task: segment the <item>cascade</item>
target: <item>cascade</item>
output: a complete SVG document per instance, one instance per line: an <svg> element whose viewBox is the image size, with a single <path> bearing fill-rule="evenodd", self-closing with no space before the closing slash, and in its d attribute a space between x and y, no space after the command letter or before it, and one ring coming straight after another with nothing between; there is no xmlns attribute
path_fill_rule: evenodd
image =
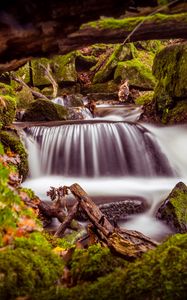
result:
<svg viewBox="0 0 187 300"><path fill-rule="evenodd" d="M144 213L131 216L120 225L130 229L136 229L153 238L158 239L162 233L163 235L168 234L169 230L164 224L154 219L155 212L160 202L165 199L175 184L181 180L187 184L187 159L186 154L187 142L187 132L185 126L162 127L161 128L150 125L114 121L111 117L112 113L110 109L108 119L105 106L104 118L99 118L87 121L76 121L57 126L46 125L29 127L25 130L26 134L26 142L28 149L30 160L30 177L23 185L34 190L41 199L46 199L46 191L52 186L70 185L77 182L84 188L93 199L99 199L105 203L116 201L130 197L143 197L148 205L149 209ZM122 113L126 117L128 112Z"/></svg>
<svg viewBox="0 0 187 300"><path fill-rule="evenodd" d="M116 176L143 176L147 177L160 176L170 176L175 175L167 158L163 152L156 139L152 133L140 125L130 124L121 122L113 123L99 123L89 123L75 124L51 127L39 126L28 128L27 132L38 144L40 151L41 171L45 174L53 174L67 176L91 177Z"/></svg>

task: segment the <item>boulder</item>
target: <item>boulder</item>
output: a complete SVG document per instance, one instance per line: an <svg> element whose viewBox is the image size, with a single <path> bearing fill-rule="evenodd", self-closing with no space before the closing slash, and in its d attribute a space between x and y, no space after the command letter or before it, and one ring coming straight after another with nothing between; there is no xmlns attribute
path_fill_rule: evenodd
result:
<svg viewBox="0 0 187 300"><path fill-rule="evenodd" d="M158 210L156 214L156 218L161 220L163 221L172 228L175 232L180 233L185 233L187 230L187 187L183 182L179 182L174 188L166 199L161 205Z"/></svg>
<svg viewBox="0 0 187 300"><path fill-rule="evenodd" d="M40 99L30 103L29 107L27 108L25 112L22 120L25 121L49 121L62 120L66 120L68 115L68 110L64 107L60 105L56 104L55 104L49 100L46 100Z"/></svg>
<svg viewBox="0 0 187 300"><path fill-rule="evenodd" d="M158 82L154 94L154 100L156 104L157 113L163 123L168 123L172 124L177 123L182 123L186 122L187 118L187 108L186 104L187 94L187 71L186 67L187 59L187 43L183 43L179 44L176 44L166 47L158 53L155 57L153 67L153 72ZM178 108L179 112L177 114ZM182 109L180 109L181 105Z"/></svg>
<svg viewBox="0 0 187 300"><path fill-rule="evenodd" d="M151 90L154 88L155 84L155 79L153 75L150 67L146 66L144 62L137 58L134 58L134 59L126 61L120 62L118 64L114 74L114 80L119 82L121 79L124 80L128 78L129 80L129 84L137 87L142 89Z"/></svg>

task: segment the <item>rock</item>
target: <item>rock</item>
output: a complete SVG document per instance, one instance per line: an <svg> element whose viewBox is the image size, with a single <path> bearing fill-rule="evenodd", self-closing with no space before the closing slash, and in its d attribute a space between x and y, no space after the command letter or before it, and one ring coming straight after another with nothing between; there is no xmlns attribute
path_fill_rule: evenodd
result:
<svg viewBox="0 0 187 300"><path fill-rule="evenodd" d="M77 74L75 66L75 62L76 54L75 52L71 52L66 55L62 55L54 56L52 61L53 63L54 75L58 83L63 82L68 82L73 83L77 82Z"/></svg>
<svg viewBox="0 0 187 300"><path fill-rule="evenodd" d="M51 85L50 81L45 76L45 71L43 67L40 65L44 65L42 66L47 67L48 63L50 66L51 62L52 61L46 58L41 58L39 59L33 59L31 62L32 77L33 85L37 87L42 87L47 85Z"/></svg>
<svg viewBox="0 0 187 300"><path fill-rule="evenodd" d="M16 112L16 99L15 94L10 86L3 83L0 83L0 125L3 127L11 125L14 120Z"/></svg>
<svg viewBox="0 0 187 300"><path fill-rule="evenodd" d="M100 58L97 65L96 64L95 69L99 68L99 69L95 74L93 81L94 84L99 83L106 82L110 77L110 76L114 71L119 61L122 61L126 59L131 59L133 56L133 50L134 45L132 44L126 45L124 46L120 44L121 45L116 45L114 49L112 48L108 50L108 56L100 56Z"/></svg>
<svg viewBox="0 0 187 300"><path fill-rule="evenodd" d="M166 199L161 205L158 210L156 214L156 218L161 220L163 221L172 228L175 232L180 233L185 233L187 230L187 187L184 183L180 182L174 187L174 188Z"/></svg>
<svg viewBox="0 0 187 300"><path fill-rule="evenodd" d="M66 120L68 116L68 110L64 107L60 105L56 104L55 104L49 100L49 101L41 99L31 102L29 106L26 110L23 117L23 121L49 121L62 120Z"/></svg>
<svg viewBox="0 0 187 300"><path fill-rule="evenodd" d="M181 44L177 44L171 45L165 48L159 52L156 56L154 60L153 69L153 73L158 81L154 94L154 99L156 103L156 107L157 113L163 123L182 123L187 121L187 107L186 103L187 95L187 71L186 67L187 57L187 43L183 43ZM179 110L179 113L176 112ZM182 110L182 114L180 113ZM179 108L182 107L182 109Z"/></svg>
<svg viewBox="0 0 187 300"><path fill-rule="evenodd" d="M81 90L82 93L85 94L102 93L106 94L107 93L117 93L119 88L117 83L116 83L112 80L109 81L104 83L101 83L93 84L83 87Z"/></svg>
<svg viewBox="0 0 187 300"><path fill-rule="evenodd" d="M101 204L98 205L98 206L104 215L105 214L109 221L110 220L112 222L118 222L118 221L126 219L129 215L136 214L144 212L147 208L147 206L145 201L143 198L137 197L137 199L127 199L114 202L112 202ZM80 212L78 218L81 220L86 220L85 217L82 212Z"/></svg>
<svg viewBox="0 0 187 300"><path fill-rule="evenodd" d="M22 176L23 180L26 179L27 173L28 175L28 155L23 144L22 144L21 140L19 136L15 130L0 130L0 139L5 149L9 149L14 152L14 153L19 155L20 161L19 165L18 166L19 175Z"/></svg>
<svg viewBox="0 0 187 300"><path fill-rule="evenodd" d="M115 71L114 76L114 80L119 82L122 78L122 80L129 79L129 85L132 85L142 89L151 90L154 88L155 84L155 79L153 75L150 67L146 66L144 62L140 61L138 58L134 58L134 59L122 62L119 62Z"/></svg>
<svg viewBox="0 0 187 300"><path fill-rule="evenodd" d="M153 99L154 92L152 91L143 91L145 92L140 92L140 95L134 100L137 105L146 105L152 101Z"/></svg>

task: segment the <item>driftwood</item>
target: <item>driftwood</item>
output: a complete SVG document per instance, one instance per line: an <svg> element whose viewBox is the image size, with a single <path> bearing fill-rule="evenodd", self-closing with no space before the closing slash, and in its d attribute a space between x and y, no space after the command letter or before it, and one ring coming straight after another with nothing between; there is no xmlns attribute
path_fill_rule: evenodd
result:
<svg viewBox="0 0 187 300"><path fill-rule="evenodd" d="M74 205L69 217L66 218L63 223L58 230L56 234L57 235L61 234L65 229L67 224L69 224L68 219L71 220L75 215L79 205L80 207L87 216L89 220L92 224L89 228L98 238L100 240L106 244L112 251L121 256L129 260L135 258L144 252L157 246L157 243L149 238L138 232L134 231L117 228L112 225L98 207L87 194L79 185L75 183L69 187L65 187L66 189L71 191L77 201L78 202Z"/></svg>

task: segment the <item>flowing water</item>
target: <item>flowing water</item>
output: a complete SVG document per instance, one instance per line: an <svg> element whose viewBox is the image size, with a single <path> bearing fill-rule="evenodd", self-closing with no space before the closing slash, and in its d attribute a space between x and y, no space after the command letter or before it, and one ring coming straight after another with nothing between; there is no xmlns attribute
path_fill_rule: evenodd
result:
<svg viewBox="0 0 187 300"><path fill-rule="evenodd" d="M107 120L99 119L89 122L85 121L81 123L69 124L54 127L40 126L28 127L26 131L27 137L27 146L29 151L30 167L30 178L23 184L34 190L42 199L46 199L46 191L52 186L70 185L77 182L86 190L88 194L94 198L98 198L106 202L107 198L113 201L116 199L131 196L136 197L140 196L144 198L150 208L143 214L129 216L128 220L119 224L127 228L138 230L153 238L158 239L171 231L162 223L154 219L154 215L159 204L168 194L178 181L182 181L187 184L187 158L186 154L187 144L187 132L185 126L162 127L162 128L147 125L123 122L110 120L111 116L110 110ZM123 113L125 117L129 114ZM105 111L105 118L107 114Z"/></svg>

